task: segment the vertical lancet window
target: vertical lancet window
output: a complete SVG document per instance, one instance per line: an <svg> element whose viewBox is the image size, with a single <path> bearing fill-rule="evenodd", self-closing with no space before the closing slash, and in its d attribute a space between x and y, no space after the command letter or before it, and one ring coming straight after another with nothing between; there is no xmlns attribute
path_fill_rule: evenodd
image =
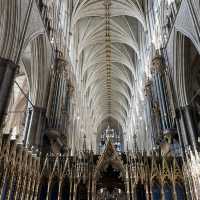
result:
<svg viewBox="0 0 200 200"><path fill-rule="evenodd" d="M161 189L160 185L156 182L154 182L152 188L152 196L153 198L151 199L156 200L160 200L161 196Z"/></svg>
<svg viewBox="0 0 200 200"><path fill-rule="evenodd" d="M170 182L166 182L164 185L164 198L165 200L169 200L173 199L173 193L172 190L173 192L172 188L172 184Z"/></svg>

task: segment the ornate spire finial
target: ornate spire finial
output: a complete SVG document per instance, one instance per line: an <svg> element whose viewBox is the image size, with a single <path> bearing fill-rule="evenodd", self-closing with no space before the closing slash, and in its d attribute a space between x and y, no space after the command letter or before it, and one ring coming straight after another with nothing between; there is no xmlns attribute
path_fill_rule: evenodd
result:
<svg viewBox="0 0 200 200"><path fill-rule="evenodd" d="M83 145L83 152L86 152L87 148L86 150L86 135L84 133L83 140L84 138Z"/></svg>
<svg viewBox="0 0 200 200"><path fill-rule="evenodd" d="M127 152L129 152L129 146L127 141Z"/></svg>
<svg viewBox="0 0 200 200"><path fill-rule="evenodd" d="M91 141L90 150L92 153L93 151L93 146Z"/></svg>
<svg viewBox="0 0 200 200"><path fill-rule="evenodd" d="M134 152L136 155L137 152L137 148L138 150L137 145L137 135L135 134L133 135L134 143Z"/></svg>

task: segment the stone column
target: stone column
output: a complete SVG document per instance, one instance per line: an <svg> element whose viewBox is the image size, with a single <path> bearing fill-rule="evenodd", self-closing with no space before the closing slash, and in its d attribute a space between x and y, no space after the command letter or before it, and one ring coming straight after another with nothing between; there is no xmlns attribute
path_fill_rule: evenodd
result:
<svg viewBox="0 0 200 200"><path fill-rule="evenodd" d="M70 177L70 191L69 200L73 200L73 190L74 184L72 174Z"/></svg>
<svg viewBox="0 0 200 200"><path fill-rule="evenodd" d="M61 197L62 194L61 191L62 193L61 189L62 191L62 183L63 179L62 175L59 179L59 183L58 196L57 200L61 200L62 199L62 195Z"/></svg>
<svg viewBox="0 0 200 200"><path fill-rule="evenodd" d="M193 120L192 114L193 110L192 110L193 108L191 106L187 105L186 106L181 108L182 112L183 112L183 116L182 116L185 123L186 131L187 132L189 136L190 144L192 147L192 151L197 150L197 131L198 131L195 125L194 118Z"/></svg>
<svg viewBox="0 0 200 200"><path fill-rule="evenodd" d="M151 194L150 196L149 185L148 183L149 182L145 183L146 197L147 200L151 200Z"/></svg>
<svg viewBox="0 0 200 200"><path fill-rule="evenodd" d="M34 196L32 195L33 196L33 200L37 200L38 198L39 186L40 182L39 178L38 178L35 184L35 188L33 188L33 192Z"/></svg>
<svg viewBox="0 0 200 200"><path fill-rule="evenodd" d="M48 186L47 191L46 200L49 200L50 198L50 194L51 196L50 191L51 193L50 189L52 181L52 177L50 175L48 182Z"/></svg>
<svg viewBox="0 0 200 200"><path fill-rule="evenodd" d="M35 198L33 197L34 193L35 184L38 184L36 182L36 178L35 173L34 175L35 169L33 173L32 172L31 183L29 193L27 197L27 199L31 199Z"/></svg>
<svg viewBox="0 0 200 200"><path fill-rule="evenodd" d="M173 200L177 200L176 187L175 179L172 184L173 184Z"/></svg>
<svg viewBox="0 0 200 200"><path fill-rule="evenodd" d="M7 166L4 173L4 176L2 178L3 182L2 180L2 185L0 193L0 197L4 196L5 197L6 197L5 190L5 186L7 183L9 177L8 174L8 170L9 170Z"/></svg>
<svg viewBox="0 0 200 200"><path fill-rule="evenodd" d="M179 116L176 116L175 121L177 129L178 136L179 138L179 143L180 141L182 155L185 157L185 149L184 151L185 147L189 146L188 145L188 141L186 132L185 128L181 115L182 115L180 110L179 114L180 112Z"/></svg>
<svg viewBox="0 0 200 200"><path fill-rule="evenodd" d="M77 186L78 188L77 182L76 184L74 180L73 194L73 200L76 200L77 194Z"/></svg>
<svg viewBox="0 0 200 200"><path fill-rule="evenodd" d="M92 200L95 200L96 198L96 177L93 176L92 179Z"/></svg>
<svg viewBox="0 0 200 200"><path fill-rule="evenodd" d="M153 196L152 185L152 180L150 180L150 199L153 200ZM150 179L151 179L151 178L150 177Z"/></svg>
<svg viewBox="0 0 200 200"><path fill-rule="evenodd" d="M130 177L131 181L131 199L134 200L134 196L135 194L134 189L135 185L135 181L132 174L131 175L131 179Z"/></svg>
<svg viewBox="0 0 200 200"><path fill-rule="evenodd" d="M88 176L88 188L86 189L88 189L87 193L88 197L87 200L90 200L90 196L91 186L91 175L89 171Z"/></svg>
<svg viewBox="0 0 200 200"><path fill-rule="evenodd" d="M165 200L165 195L163 181L161 184L161 200Z"/></svg>
<svg viewBox="0 0 200 200"><path fill-rule="evenodd" d="M5 59L0 57L0 100L0 127L1 127L5 117L5 112L6 112L9 101L9 99L14 81L15 74L18 67L18 65L17 65L10 60Z"/></svg>
<svg viewBox="0 0 200 200"><path fill-rule="evenodd" d="M11 175L10 174L11 178L8 192L7 198L10 199L11 199L11 194L13 189L13 185L14 179L15 178L14 175L14 171L12 168Z"/></svg>
<svg viewBox="0 0 200 200"><path fill-rule="evenodd" d="M127 200L130 200L130 193L129 180L129 175L128 164L126 164L126 182L125 180L126 184L126 190L127 196Z"/></svg>

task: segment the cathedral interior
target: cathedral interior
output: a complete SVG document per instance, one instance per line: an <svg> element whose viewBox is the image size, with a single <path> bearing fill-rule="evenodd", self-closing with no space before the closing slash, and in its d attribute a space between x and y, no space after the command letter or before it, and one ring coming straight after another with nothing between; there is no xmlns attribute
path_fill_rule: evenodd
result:
<svg viewBox="0 0 200 200"><path fill-rule="evenodd" d="M200 0L0 0L0 200L200 200Z"/></svg>

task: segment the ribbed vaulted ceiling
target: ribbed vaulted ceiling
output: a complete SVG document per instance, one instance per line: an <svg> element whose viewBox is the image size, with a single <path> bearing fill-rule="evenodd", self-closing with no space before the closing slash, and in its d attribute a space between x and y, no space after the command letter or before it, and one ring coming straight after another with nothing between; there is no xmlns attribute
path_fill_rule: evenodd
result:
<svg viewBox="0 0 200 200"><path fill-rule="evenodd" d="M140 1L136 0L81 0L83 1L78 1L74 9L72 25L78 37L74 42L76 46L77 52L76 52L80 78L84 90L84 94L87 99L87 103L91 110L91 114L97 125L107 118L111 117L117 120L122 126L125 125L130 108L134 89L134 81L136 78L136 69L137 71L136 61L140 54L140 50L138 40L138 24L142 25L145 30L145 19Z"/></svg>

